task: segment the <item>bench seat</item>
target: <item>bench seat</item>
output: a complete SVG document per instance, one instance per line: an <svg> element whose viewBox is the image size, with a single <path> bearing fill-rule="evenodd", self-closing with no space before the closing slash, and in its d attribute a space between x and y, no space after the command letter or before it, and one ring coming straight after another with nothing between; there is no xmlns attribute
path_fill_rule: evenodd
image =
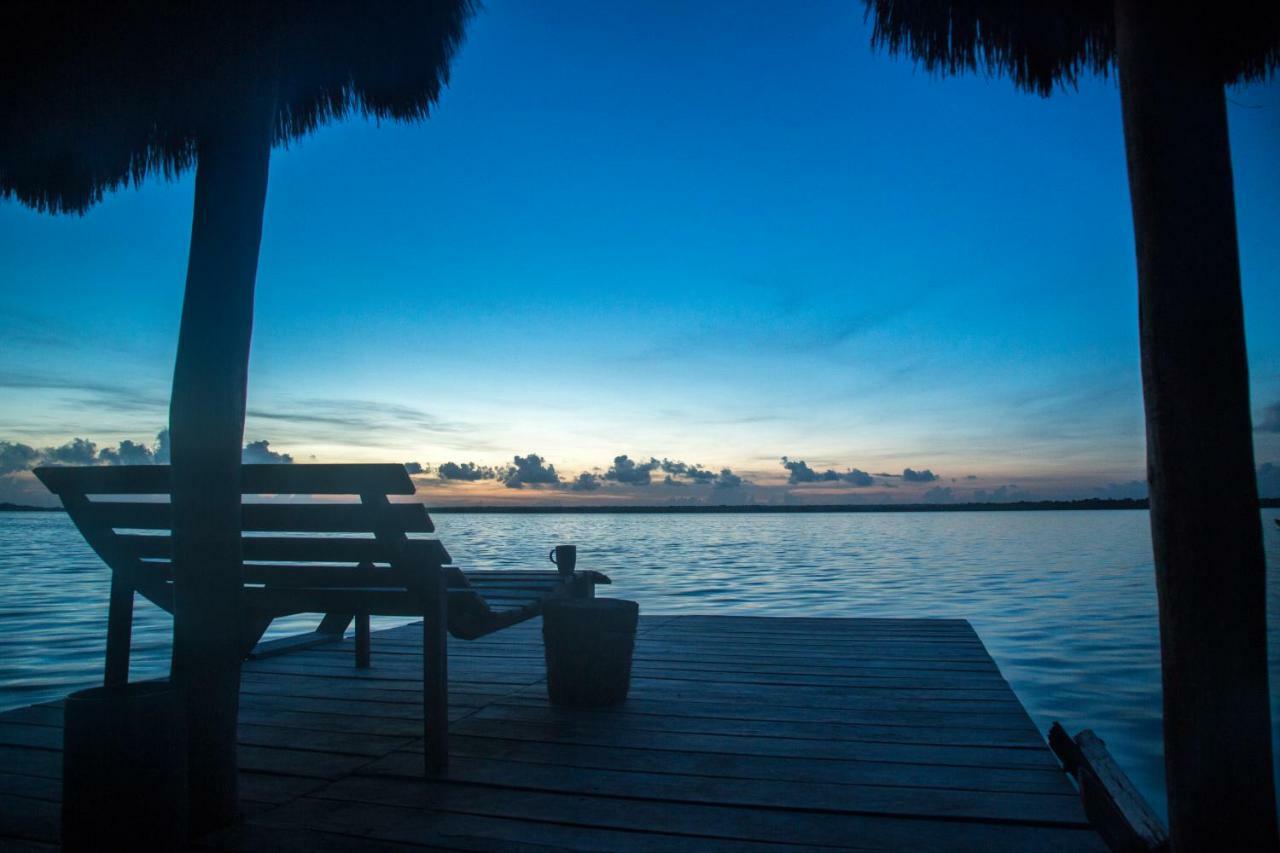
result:
<svg viewBox="0 0 1280 853"><path fill-rule="evenodd" d="M340 639L355 621L356 666L370 667L369 620L370 615L422 617L424 629L424 733L428 774L440 774L447 768L447 632L461 639L475 639L539 615L546 600L561 596L592 597L595 585L610 580L598 572L562 573L556 570L497 570L462 572L438 540L424 537L436 528L421 503L393 503L389 497L413 495L415 488L404 466L396 465L242 465L242 537L242 617L239 629L245 656L257 656ZM57 496L88 543L112 570L105 676L106 685L127 682L133 605L136 592L172 614L174 575L170 529L170 468L164 465L36 468L35 475ZM274 618L313 612L324 615L313 635L259 644Z"/></svg>

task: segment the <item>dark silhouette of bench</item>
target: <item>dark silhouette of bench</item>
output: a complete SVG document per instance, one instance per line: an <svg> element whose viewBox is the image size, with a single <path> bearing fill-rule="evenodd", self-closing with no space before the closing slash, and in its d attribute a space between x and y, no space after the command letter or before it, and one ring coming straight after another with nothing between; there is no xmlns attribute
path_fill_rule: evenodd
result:
<svg viewBox="0 0 1280 853"><path fill-rule="evenodd" d="M356 666L370 666L369 615L422 616L424 629L424 730L427 774L439 774L447 768L447 632L461 639L475 639L539 615L546 600L557 596L593 597L595 584L610 582L599 572L519 571L479 571L463 574L438 539L420 538L435 527L420 503L392 503L387 496L414 494L415 488L404 467L398 464L242 465L242 495L262 497L242 506L243 588L242 645L246 656L258 657L341 639L354 619ZM83 537L112 570L104 682L109 685L127 682L135 591L172 614L173 580L170 507L170 468L164 464L139 466L41 467L33 473L60 499ZM260 644L273 619L301 613L325 614L313 633ZM359 502L332 500L331 496L356 496ZM318 501L296 502L298 496L324 498Z"/></svg>

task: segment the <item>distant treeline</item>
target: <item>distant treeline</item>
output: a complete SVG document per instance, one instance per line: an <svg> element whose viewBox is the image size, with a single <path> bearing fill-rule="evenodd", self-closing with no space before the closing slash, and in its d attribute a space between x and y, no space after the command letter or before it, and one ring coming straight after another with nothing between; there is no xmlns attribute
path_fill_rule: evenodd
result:
<svg viewBox="0 0 1280 853"><path fill-rule="evenodd" d="M687 514L764 513L865 513L888 512L1048 511L1053 510L1137 510L1149 508L1147 499L1083 499L1067 501L980 502L941 504L874 504L862 505L840 504L806 505L727 505L621 506L603 505L571 506L559 505L537 506L429 506L429 512L441 514L467 513L500 514ZM62 507L39 507L0 502L0 512L62 512ZM1280 508L1280 497L1259 499L1260 508Z"/></svg>
<svg viewBox="0 0 1280 853"><path fill-rule="evenodd" d="M1150 508L1146 499L1083 499L1067 501L980 502L940 504L878 504L856 505L845 504L801 505L688 505L666 506L616 506L602 505L580 506L429 506L429 512L441 514L460 513L524 514L538 513L559 514L712 514L735 513L843 513L1019 511L1082 510L1137 510ZM1259 501L1261 509L1280 507L1280 498L1266 498Z"/></svg>

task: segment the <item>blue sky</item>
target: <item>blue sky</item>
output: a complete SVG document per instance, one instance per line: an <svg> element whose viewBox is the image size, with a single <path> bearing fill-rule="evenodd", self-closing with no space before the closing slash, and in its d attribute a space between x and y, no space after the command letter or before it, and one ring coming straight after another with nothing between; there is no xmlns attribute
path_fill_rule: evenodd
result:
<svg viewBox="0 0 1280 853"><path fill-rule="evenodd" d="M860 2L812 2L779 16L776 4L523 3L492 0L474 21L437 114L423 125L376 125L356 118L274 153L262 246L246 440L266 440L298 461L409 460L503 466L534 452L567 480L583 472L605 475L617 456L690 462L746 478L718 489L689 480L681 490L608 481L589 491L421 479L432 500L839 501L970 499L974 492L1064 497L1130 493L1144 472L1132 235L1116 82L1100 78L1045 100L981 75L943 80L871 50ZM83 217L52 217L0 202L0 439L43 448L84 436L102 445L152 440L165 421L190 226L191 175L115 194ZM1280 83L1231 90L1230 114L1254 401L1260 426L1280 397ZM893 474L861 487L844 480L790 483L781 456L822 469ZM1280 462L1280 432L1257 431L1258 462ZM33 493L20 471L0 478L0 497ZM905 483L905 468L934 472L936 481Z"/></svg>

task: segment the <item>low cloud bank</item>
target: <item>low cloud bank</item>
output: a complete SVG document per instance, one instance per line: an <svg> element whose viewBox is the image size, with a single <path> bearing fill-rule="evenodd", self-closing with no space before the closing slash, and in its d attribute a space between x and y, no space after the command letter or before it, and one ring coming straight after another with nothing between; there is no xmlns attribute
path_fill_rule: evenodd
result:
<svg viewBox="0 0 1280 853"><path fill-rule="evenodd" d="M510 464L496 465L450 461L435 465L413 461L402 463L409 474L440 486L488 481L516 490L529 488L582 494L597 493L639 497L653 488L652 499L682 502L709 495L752 487L732 497L767 501L790 500L785 487L768 483L757 485L727 467L715 469L678 460L617 454L607 468L599 467L573 474L561 474L549 460L537 453L513 456ZM780 461L787 474L786 487L831 483L862 488L876 486L892 489L908 484L933 484L915 497L904 488L900 500L918 500L926 503L1031 501L1046 497L1059 498L1145 499L1147 483L1140 480L1107 483L1101 486L1082 486L1077 493L1038 495L1011 483L974 489L956 486L980 479L972 474L950 479L947 486L934 470L905 468L901 474L870 473L854 467L844 470L812 468L806 461L783 456ZM0 477L13 477L41 465L127 465L168 464L170 457L169 430L161 430L152 444L125 439L114 445L102 446L81 436L56 446L37 447L18 441L0 440ZM246 443L241 456L245 464L294 464L294 455L274 449L267 439L259 439ZM1255 471L1260 498L1280 498L1280 461L1260 463ZM1277 431L1270 425L1280 419L1280 403L1267 407L1257 429L1262 432ZM820 490L796 490L801 500L821 495ZM873 492L856 500L874 499Z"/></svg>
<svg viewBox="0 0 1280 853"><path fill-rule="evenodd" d="M472 462L459 464L450 461L437 466L436 471L441 480L449 480L471 482L487 479L496 479L497 473L493 468L486 466L479 466Z"/></svg>
<svg viewBox="0 0 1280 853"><path fill-rule="evenodd" d="M858 487L867 487L875 484L872 475L855 467L844 472L839 472L833 469L818 471L812 468L804 460L792 460L785 456L780 458L782 466L789 472L788 483L794 485L821 482L842 482Z"/></svg>
<svg viewBox="0 0 1280 853"><path fill-rule="evenodd" d="M924 484L939 481L939 476L929 469L916 470L908 467L899 475L882 472L873 475L857 468L851 468L843 472L832 469L820 471L811 467L803 460L794 460L784 456L781 460L781 464L788 472L788 484L795 485L828 482L839 482L858 487L869 487L876 484L875 477L885 478L881 485L891 487L895 485L891 480L900 478L903 482Z"/></svg>
<svg viewBox="0 0 1280 853"><path fill-rule="evenodd" d="M41 466L145 465L150 464L167 464L170 460L170 446L168 429L159 432L153 446L126 439L115 446L99 447L96 442L78 437L62 445L37 448L20 442L0 441L0 475L9 475ZM248 443L242 451L242 462L246 464L291 464L294 460L290 454L271 450L269 440L259 440Z"/></svg>
<svg viewBox="0 0 1280 853"><path fill-rule="evenodd" d="M456 463L451 461L440 464L434 469L441 482L476 482L494 479L508 488L521 489L527 486L562 486L562 480L554 465L548 463L540 454L530 453L525 456L514 455L512 464L501 466L489 466L472 462ZM569 487L581 490L589 489L589 485L572 485Z"/></svg>
<svg viewBox="0 0 1280 853"><path fill-rule="evenodd" d="M248 443L242 451L242 463L247 464L292 464L294 460L290 454L271 451L268 440L260 440Z"/></svg>

